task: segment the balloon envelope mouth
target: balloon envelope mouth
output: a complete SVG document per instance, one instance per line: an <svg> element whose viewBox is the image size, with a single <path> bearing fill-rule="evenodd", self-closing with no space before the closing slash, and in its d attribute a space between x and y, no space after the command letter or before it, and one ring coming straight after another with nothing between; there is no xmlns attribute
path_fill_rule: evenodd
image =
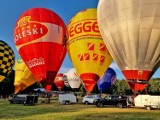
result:
<svg viewBox="0 0 160 120"><path fill-rule="evenodd" d="M128 84L133 91L135 92L139 92L143 91L143 90L147 85L148 81L146 80L127 80Z"/></svg>
<svg viewBox="0 0 160 120"><path fill-rule="evenodd" d="M124 70L122 71L127 80L127 82L130 87L134 92L138 92L139 93L144 90L145 86L146 87L149 80L151 76L151 71L143 70Z"/></svg>
<svg viewBox="0 0 160 120"><path fill-rule="evenodd" d="M94 73L82 73L84 74L80 74L80 77L83 83L84 87L88 93L91 93L93 89L100 77L96 74Z"/></svg>

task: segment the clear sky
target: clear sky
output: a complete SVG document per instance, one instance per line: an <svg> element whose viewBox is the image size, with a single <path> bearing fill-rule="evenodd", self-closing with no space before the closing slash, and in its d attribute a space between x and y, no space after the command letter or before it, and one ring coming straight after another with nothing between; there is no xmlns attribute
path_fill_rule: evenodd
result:
<svg viewBox="0 0 160 120"><path fill-rule="evenodd" d="M67 25L70 19L77 13L82 10L89 8L96 8L98 4L98 0L6 0L2 1L2 0L0 2L0 39L4 41L10 45L14 51L15 55L16 53L16 58L18 57L18 53L15 47L13 37L13 32L15 24L19 16L28 9L36 7L42 7L50 9L57 13L64 21L66 25ZM73 66L67 54L66 56L59 72L67 72L70 68L74 67ZM110 67L111 67L116 71L118 80L119 79L123 79L124 77L117 65L113 62ZM153 76L154 77L160 77L160 70L159 68Z"/></svg>

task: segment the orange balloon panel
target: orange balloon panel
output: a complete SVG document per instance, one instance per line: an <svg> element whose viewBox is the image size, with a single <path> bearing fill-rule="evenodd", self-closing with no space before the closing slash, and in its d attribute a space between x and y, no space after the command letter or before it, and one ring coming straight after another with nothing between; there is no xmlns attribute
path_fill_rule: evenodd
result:
<svg viewBox="0 0 160 120"><path fill-rule="evenodd" d="M14 82L15 90L14 92L15 94L25 89L36 82L37 82L37 81L29 69L21 58L20 56L19 56L16 62L15 69L15 78Z"/></svg>
<svg viewBox="0 0 160 120"><path fill-rule="evenodd" d="M32 8L23 13L18 20L15 27L14 32L14 41L20 55L35 77L39 82L41 82L43 87L48 91L51 89L53 82L58 71L63 61L66 54L66 49L65 45L66 37L66 28L65 24L61 18L54 12L48 9L44 8Z"/></svg>
<svg viewBox="0 0 160 120"><path fill-rule="evenodd" d="M88 9L81 11L74 16L70 21L68 25L68 33L69 37L67 43L67 47L68 53L73 64L79 75L87 92L92 92L93 89L96 83L111 63L112 62L112 58L109 53L104 43L100 34L97 22L97 13L95 8L90 8L92 9Z"/></svg>

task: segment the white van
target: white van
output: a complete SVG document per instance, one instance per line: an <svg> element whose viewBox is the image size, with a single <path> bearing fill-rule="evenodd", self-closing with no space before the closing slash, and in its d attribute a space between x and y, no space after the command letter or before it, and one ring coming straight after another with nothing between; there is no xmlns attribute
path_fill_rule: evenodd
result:
<svg viewBox="0 0 160 120"><path fill-rule="evenodd" d="M65 105L70 104L77 103L77 98L74 94L70 93L66 93L68 94L59 94L59 96L58 100L60 104L67 104Z"/></svg>

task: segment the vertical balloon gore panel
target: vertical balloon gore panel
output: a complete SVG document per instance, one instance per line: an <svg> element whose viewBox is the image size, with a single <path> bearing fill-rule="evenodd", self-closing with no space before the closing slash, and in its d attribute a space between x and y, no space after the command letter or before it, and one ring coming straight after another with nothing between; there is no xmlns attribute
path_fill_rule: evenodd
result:
<svg viewBox="0 0 160 120"><path fill-rule="evenodd" d="M100 77L96 74L90 73L84 73L80 75L81 80L83 81L83 85L87 92L91 93L95 85L99 78Z"/></svg>
<svg viewBox="0 0 160 120"><path fill-rule="evenodd" d="M148 79L151 73L151 71L141 70L124 70L122 71L127 80L128 84L132 90L136 92L140 91L141 92L146 86L148 82Z"/></svg>

